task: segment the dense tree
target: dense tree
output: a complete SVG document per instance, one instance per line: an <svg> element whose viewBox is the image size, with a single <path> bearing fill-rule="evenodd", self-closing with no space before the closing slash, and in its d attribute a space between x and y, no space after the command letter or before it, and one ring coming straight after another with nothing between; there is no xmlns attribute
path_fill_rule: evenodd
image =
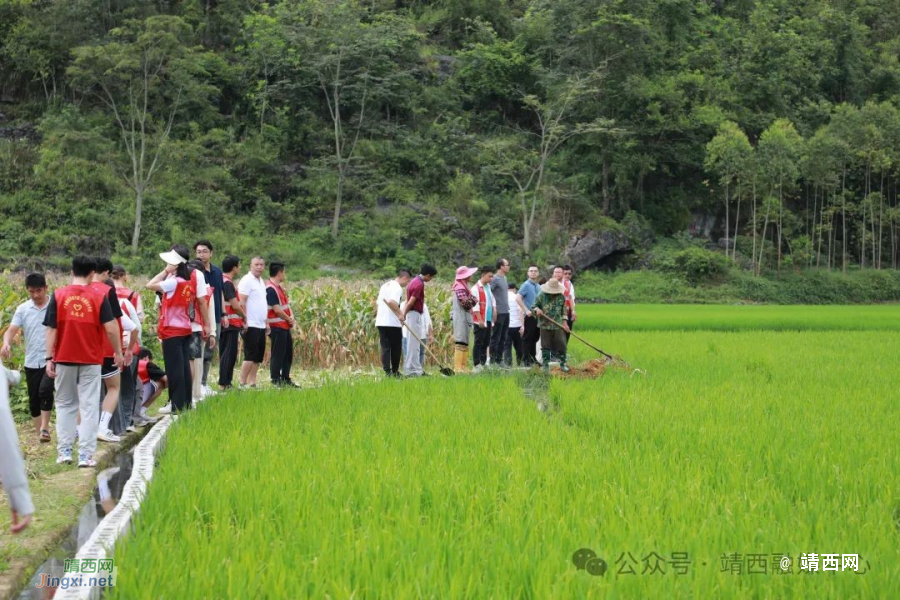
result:
<svg viewBox="0 0 900 600"><path fill-rule="evenodd" d="M803 266L887 268L900 266L900 3L890 0L608 0L275 0L185 0L177 3L124 0L0 0L0 201L4 253L42 255L101 248L148 259L163 238L207 234L238 249L253 248L254 238L267 234L275 251L296 262L345 261L376 269L435 257L458 262L494 259L496 253L529 253L535 260L555 260L571 229L610 223L636 211L663 237L686 230L692 220L713 220L712 237L730 239L726 254L757 271ZM36 221L26 208L38 203L54 208L53 218Z"/></svg>

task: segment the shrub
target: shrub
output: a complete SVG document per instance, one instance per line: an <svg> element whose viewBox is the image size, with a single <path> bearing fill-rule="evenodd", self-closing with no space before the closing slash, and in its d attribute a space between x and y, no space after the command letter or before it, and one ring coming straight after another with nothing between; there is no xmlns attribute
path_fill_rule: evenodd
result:
<svg viewBox="0 0 900 600"><path fill-rule="evenodd" d="M660 266L663 271L679 276L693 285L719 279L728 272L728 259L723 255L716 252L696 247L689 247L678 251L660 261Z"/></svg>

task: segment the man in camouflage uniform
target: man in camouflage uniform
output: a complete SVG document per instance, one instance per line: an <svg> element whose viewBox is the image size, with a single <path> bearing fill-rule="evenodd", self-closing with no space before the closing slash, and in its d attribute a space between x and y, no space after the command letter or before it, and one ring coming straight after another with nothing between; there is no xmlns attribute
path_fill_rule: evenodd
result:
<svg viewBox="0 0 900 600"><path fill-rule="evenodd" d="M549 373L549 364L554 352L560 357L560 367L563 372L569 372L566 355L567 349L566 333L570 330L565 322L566 304L563 285L557 279L551 278L548 282L541 286L541 291L538 295L532 307L532 312L538 319L538 326L540 330L540 338L542 350L542 362L544 371Z"/></svg>

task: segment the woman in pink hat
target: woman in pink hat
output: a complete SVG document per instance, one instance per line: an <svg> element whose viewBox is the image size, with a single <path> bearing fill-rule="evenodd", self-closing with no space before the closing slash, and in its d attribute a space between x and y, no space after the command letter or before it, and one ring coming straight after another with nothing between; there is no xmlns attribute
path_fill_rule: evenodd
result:
<svg viewBox="0 0 900 600"><path fill-rule="evenodd" d="M453 322L453 335L455 344L454 353L454 368L457 373L467 373L470 334L473 326L473 319L471 310L478 301L469 289L469 279L477 272L477 268L464 266L460 266L456 271L455 281L452 288L453 292L451 317Z"/></svg>

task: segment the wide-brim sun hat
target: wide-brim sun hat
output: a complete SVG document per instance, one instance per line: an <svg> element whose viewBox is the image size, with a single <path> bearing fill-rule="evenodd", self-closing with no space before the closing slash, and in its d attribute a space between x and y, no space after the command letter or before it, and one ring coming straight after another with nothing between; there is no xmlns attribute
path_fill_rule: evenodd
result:
<svg viewBox="0 0 900 600"><path fill-rule="evenodd" d="M540 287L542 291L548 294L562 294L564 291L563 285L557 280L552 278Z"/></svg>
<svg viewBox="0 0 900 600"><path fill-rule="evenodd" d="M464 265L459 267L456 271L456 280L467 279L477 272L479 268L473 267L469 267Z"/></svg>
<svg viewBox="0 0 900 600"><path fill-rule="evenodd" d="M178 265L188 262L185 258L173 250L172 250L158 254L160 258L170 265Z"/></svg>

